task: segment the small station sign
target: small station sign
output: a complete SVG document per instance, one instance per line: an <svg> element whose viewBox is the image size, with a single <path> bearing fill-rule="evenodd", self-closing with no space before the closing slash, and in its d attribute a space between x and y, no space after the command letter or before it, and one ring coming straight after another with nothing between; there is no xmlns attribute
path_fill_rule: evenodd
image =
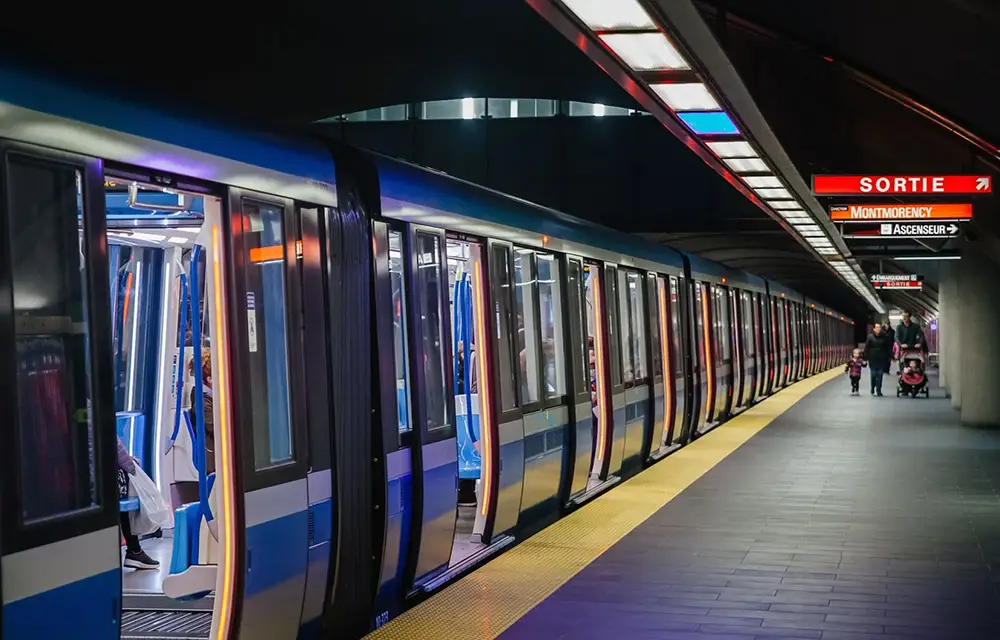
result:
<svg viewBox="0 0 1000 640"><path fill-rule="evenodd" d="M842 235L846 238L869 239L892 237L899 238L953 238L958 237L961 227L956 222L944 222L940 223L876 223L868 225L851 225L849 232Z"/></svg>
<svg viewBox="0 0 1000 640"><path fill-rule="evenodd" d="M958 194L992 194L992 176L957 175L941 176L831 175L817 175L812 177L812 191L814 195L830 196L853 195L935 195Z"/></svg>
<svg viewBox="0 0 1000 640"><path fill-rule="evenodd" d="M929 204L888 204L884 205L866 204L859 204L839 205L830 207L831 220L835 222L846 222L919 221L968 221L972 219L973 209L971 203L945 204Z"/></svg>
<svg viewBox="0 0 1000 640"><path fill-rule="evenodd" d="M869 277L874 289L897 289L920 290L922 289L923 276L916 274L873 274Z"/></svg>

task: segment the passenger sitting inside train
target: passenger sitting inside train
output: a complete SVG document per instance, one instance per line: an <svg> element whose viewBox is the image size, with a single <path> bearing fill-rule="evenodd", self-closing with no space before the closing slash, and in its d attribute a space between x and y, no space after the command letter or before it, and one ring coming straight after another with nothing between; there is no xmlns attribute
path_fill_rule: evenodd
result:
<svg viewBox="0 0 1000 640"><path fill-rule="evenodd" d="M140 544L138 536L132 532L129 512L120 512L120 525L126 544L126 552L124 562L125 567L137 569L155 569L159 568L159 563L146 554ZM137 460L130 455L119 437L117 443L117 454L119 499L123 500L129 498L129 475L136 475L137 465Z"/></svg>
<svg viewBox="0 0 1000 640"><path fill-rule="evenodd" d="M211 352L209 348L203 348L201 360L202 390L205 430L206 474L209 475L215 472L214 433L214 412L212 383ZM197 386L192 386L190 401L192 409L195 405ZM188 366L188 372L193 378L195 361L193 357Z"/></svg>

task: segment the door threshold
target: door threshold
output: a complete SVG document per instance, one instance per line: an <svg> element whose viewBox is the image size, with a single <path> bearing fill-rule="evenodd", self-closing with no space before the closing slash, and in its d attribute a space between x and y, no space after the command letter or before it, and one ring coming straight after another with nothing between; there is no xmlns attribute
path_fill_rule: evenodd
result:
<svg viewBox="0 0 1000 640"><path fill-rule="evenodd" d="M622 480L619 476L612 475L602 482L570 499L570 505L574 505L579 506L600 494L610 489Z"/></svg>
<svg viewBox="0 0 1000 640"><path fill-rule="evenodd" d="M652 462L656 462L662 459L682 447L680 443L675 443L667 447L662 447L650 455L650 459Z"/></svg>
<svg viewBox="0 0 1000 640"><path fill-rule="evenodd" d="M419 587L426 593L434 591L443 585L476 566L483 563L490 558L496 555L515 541L514 537L509 535L501 535L493 539L492 543L484 547L447 569Z"/></svg>
<svg viewBox="0 0 1000 640"><path fill-rule="evenodd" d="M126 610L167 611L212 611L214 604L214 593L203 598L194 600L175 600L162 594L142 593L123 591L122 608Z"/></svg>

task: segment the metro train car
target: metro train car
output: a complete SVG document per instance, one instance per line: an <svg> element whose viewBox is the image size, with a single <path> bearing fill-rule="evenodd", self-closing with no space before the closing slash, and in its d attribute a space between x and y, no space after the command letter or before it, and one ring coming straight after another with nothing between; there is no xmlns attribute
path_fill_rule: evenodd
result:
<svg viewBox="0 0 1000 640"><path fill-rule="evenodd" d="M0 637L21 638L230 638L358 637L552 522L794 381L847 361L853 321L774 282L608 229L414 165L323 141L279 139L169 115L15 69L0 68L0 414L0 596ZM116 435L170 504L170 522L143 534L142 547L159 567L123 570L120 522L135 523L139 500L117 488Z"/></svg>

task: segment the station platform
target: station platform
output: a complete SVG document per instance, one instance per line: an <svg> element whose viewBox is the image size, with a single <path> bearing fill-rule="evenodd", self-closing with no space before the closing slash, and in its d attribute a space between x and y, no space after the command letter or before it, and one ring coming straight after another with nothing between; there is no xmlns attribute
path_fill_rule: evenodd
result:
<svg viewBox="0 0 1000 640"><path fill-rule="evenodd" d="M869 397L864 377L861 397L852 397L842 371L834 370L792 385L543 531L369 636L374 639L543 639L714 640L916 638L999 638L1000 626L1000 432L965 429L936 384L929 399L895 398L895 376L886 376L884 398Z"/></svg>

